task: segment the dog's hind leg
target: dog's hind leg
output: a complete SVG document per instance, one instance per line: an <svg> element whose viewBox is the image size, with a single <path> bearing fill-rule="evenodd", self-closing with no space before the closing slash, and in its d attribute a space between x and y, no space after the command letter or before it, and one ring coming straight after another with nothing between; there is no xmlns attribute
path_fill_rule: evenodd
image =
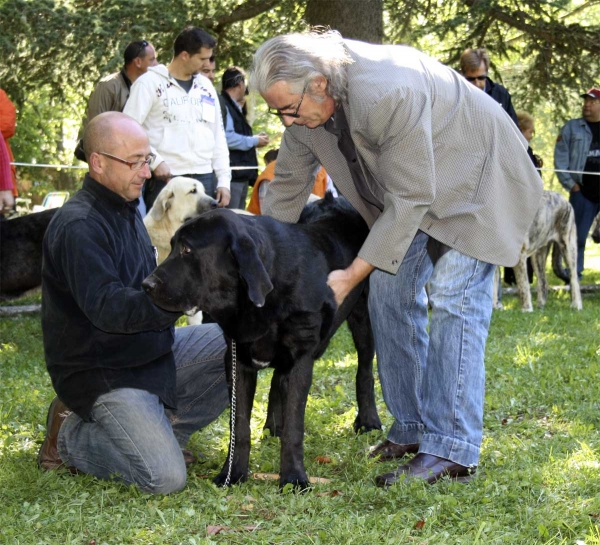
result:
<svg viewBox="0 0 600 545"><path fill-rule="evenodd" d="M582 311L582 303L580 287L577 271L577 240L576 229L573 210L571 209L569 218L562 239L559 243L564 256L568 264L570 275L570 286L572 302L571 307Z"/></svg>
<svg viewBox="0 0 600 545"><path fill-rule="evenodd" d="M375 352L373 335L368 308L368 291L366 287L346 320L348 324L357 351L358 365L356 376L356 394L358 409L358 413L354 423L354 433L383 429L378 414L375 399L373 369L373 360Z"/></svg>
<svg viewBox="0 0 600 545"><path fill-rule="evenodd" d="M284 392L287 388L287 383L288 375L280 372L278 369L275 369L272 376L269 394L266 423L265 421L264 430L268 430L271 436L281 436L283 426L282 403L282 389Z"/></svg>
<svg viewBox="0 0 600 545"><path fill-rule="evenodd" d="M535 274L538 280L537 285L537 308L544 308L547 300L548 290L548 283L545 268L550 245L548 245L536 251L531 257Z"/></svg>
<svg viewBox="0 0 600 545"><path fill-rule="evenodd" d="M232 376L230 353L229 348L226 359L227 365L227 378L230 389L231 414L230 419L230 433L234 435L234 447L232 452L231 443L226 461L221 471L213 480L216 485L225 486L229 474L229 484L245 482L248 476L250 445L250 420L257 379L257 372L240 361L240 355L238 350L238 359L236 367L236 373L235 390L232 389ZM233 396L235 396L235 422L233 418Z"/></svg>
<svg viewBox="0 0 600 545"><path fill-rule="evenodd" d="M518 264L513 268L515 273L519 295L521 303L521 308L523 312L533 312L530 288L527 273L526 261L527 257L524 252L521 252Z"/></svg>

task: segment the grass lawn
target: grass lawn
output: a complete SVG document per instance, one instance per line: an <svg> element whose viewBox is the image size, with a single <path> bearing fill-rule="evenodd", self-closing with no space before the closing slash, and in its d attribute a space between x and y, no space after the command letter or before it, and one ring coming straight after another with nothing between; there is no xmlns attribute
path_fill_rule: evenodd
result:
<svg viewBox="0 0 600 545"><path fill-rule="evenodd" d="M41 472L36 465L37 452L44 436L46 409L54 396L44 362L39 315L0 318L0 545L86 545L310 544L413 544L417 545L534 544L600 545L600 291L583 295L584 311L571 311L568 292L551 293L545 310L523 315L516 297L504 295L505 310L494 313L486 354L487 382L484 438L478 477L466 485L445 481L433 486L404 482L385 491L374 486L374 477L395 467L393 463L378 464L366 458L365 450L385 437L385 432L359 436L353 435L355 351L347 328L342 328L317 366L307 412L305 458L309 475L329 478L329 483L316 485L310 494L278 493L275 481L252 481L228 490L216 488L209 479L218 472L226 456L228 437L227 415L192 438L191 448L206 454L206 462L190 467L188 485L180 494L152 497L118 483L99 481L91 477ZM262 436L270 372L261 373L254 412L251 471L277 473L279 465L279 440ZM600 246L590 244L586 264L591 271L582 284L600 284ZM378 388L378 405L386 429L391 423ZM326 455L331 463L318 463ZM225 527L212 536L215 527Z"/></svg>

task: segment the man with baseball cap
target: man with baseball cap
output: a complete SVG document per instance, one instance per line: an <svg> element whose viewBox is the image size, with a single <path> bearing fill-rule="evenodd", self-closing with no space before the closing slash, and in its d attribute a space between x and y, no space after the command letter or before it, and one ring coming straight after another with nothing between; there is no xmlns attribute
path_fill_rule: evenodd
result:
<svg viewBox="0 0 600 545"><path fill-rule="evenodd" d="M587 237L594 219L600 211L600 88L592 88L580 96L584 99L582 110L582 117L568 121L561 130L557 138L555 149L555 169L575 172L556 172L561 183L570 193L570 202L574 209L577 231L578 260L577 265L580 279L584 266L584 254Z"/></svg>

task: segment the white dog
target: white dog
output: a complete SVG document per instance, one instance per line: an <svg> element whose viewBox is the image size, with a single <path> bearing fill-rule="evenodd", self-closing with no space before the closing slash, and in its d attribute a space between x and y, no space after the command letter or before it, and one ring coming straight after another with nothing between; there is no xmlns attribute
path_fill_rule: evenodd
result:
<svg viewBox="0 0 600 545"><path fill-rule="evenodd" d="M555 192L544 191L538 211L530 227L521 251L519 262L514 268L517 286L521 302L522 311L529 312L533 311L526 263L527 257L532 256L532 262L537 281L537 306L543 309L547 298L548 286L545 269L547 256L550 248L554 243L558 244L561 254L566 261L570 273L571 307L579 310L583 309L577 272L577 252L576 229L573 210L569 202L561 195ZM494 308L502 308L500 301L501 296L498 292L500 283L499 273L497 268L494 282L493 301Z"/></svg>
<svg viewBox="0 0 600 545"><path fill-rule="evenodd" d="M206 194L202 183L191 178L183 177L173 177L161 191L157 197L151 209L144 219L144 223L152 241L158 252L158 265L170 254L170 241L178 228L186 221L217 207L217 201Z"/></svg>

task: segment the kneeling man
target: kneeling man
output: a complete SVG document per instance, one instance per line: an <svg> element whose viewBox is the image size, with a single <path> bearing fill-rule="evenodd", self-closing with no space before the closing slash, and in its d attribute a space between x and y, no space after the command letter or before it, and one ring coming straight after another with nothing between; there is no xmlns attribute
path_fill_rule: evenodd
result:
<svg viewBox="0 0 600 545"><path fill-rule="evenodd" d="M156 267L156 256L137 208L145 180L150 178L149 164L153 158L145 131L135 120L120 112L108 112L95 117L87 126L84 136L84 146L89 168L81 190L58 211L48 228L43 245L42 287L42 324L46 362L57 396L49 408L47 435L39 454L38 463L45 471L62 467L104 478L116 478L150 493L168 493L181 490L186 483L186 460L182 450L192 433L216 419L229 403L224 364L225 345L220 328L214 324L174 329L174 323L181 314L163 311L154 305L141 288L142 280Z"/></svg>

